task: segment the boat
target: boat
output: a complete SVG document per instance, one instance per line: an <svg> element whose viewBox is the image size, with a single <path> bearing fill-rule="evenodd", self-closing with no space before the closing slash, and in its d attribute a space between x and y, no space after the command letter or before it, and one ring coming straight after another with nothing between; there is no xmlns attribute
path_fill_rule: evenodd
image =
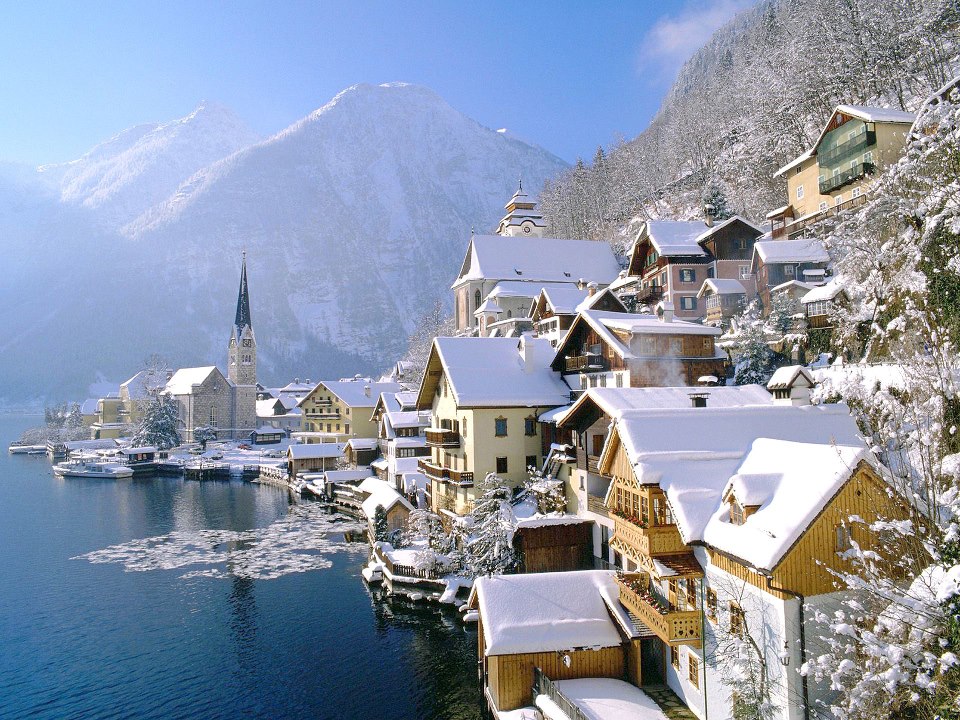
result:
<svg viewBox="0 0 960 720"><path fill-rule="evenodd" d="M60 476L67 477L112 478L129 478L133 476L133 469L120 463L88 460L61 463L54 466L54 473Z"/></svg>
<svg viewBox="0 0 960 720"><path fill-rule="evenodd" d="M8 448L8 452L12 454L42 454L46 452L46 445L37 445L21 444L14 442Z"/></svg>

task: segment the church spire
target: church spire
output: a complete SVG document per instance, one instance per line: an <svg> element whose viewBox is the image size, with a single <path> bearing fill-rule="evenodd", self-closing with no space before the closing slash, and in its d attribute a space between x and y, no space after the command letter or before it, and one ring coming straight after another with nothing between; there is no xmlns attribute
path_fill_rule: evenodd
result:
<svg viewBox="0 0 960 720"><path fill-rule="evenodd" d="M242 335L244 327L248 327L252 328L246 266L246 254L244 250L242 253L242 271L235 318L236 334L238 338Z"/></svg>

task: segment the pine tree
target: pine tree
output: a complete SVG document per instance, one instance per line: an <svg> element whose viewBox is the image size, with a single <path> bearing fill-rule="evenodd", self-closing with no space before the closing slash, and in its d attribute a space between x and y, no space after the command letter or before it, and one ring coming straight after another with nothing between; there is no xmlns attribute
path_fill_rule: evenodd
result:
<svg viewBox="0 0 960 720"><path fill-rule="evenodd" d="M194 429L193 434L194 441L200 443L202 451L205 451L208 443L217 439L218 434L215 428L208 426L202 426Z"/></svg>
<svg viewBox="0 0 960 720"><path fill-rule="evenodd" d="M759 307L756 302L752 302L744 312L736 318L736 331L733 336L733 359L736 367L734 381L736 385L753 384L766 384L775 369L776 354L769 348L764 321L760 316Z"/></svg>
<svg viewBox="0 0 960 720"><path fill-rule="evenodd" d="M472 536L467 547L467 563L470 571L475 576L503 574L515 568L518 561L517 554L512 544L516 521L510 502L512 495L511 491L498 476L491 473L485 479L481 487L482 493L476 502L472 515L473 523Z"/></svg>
<svg viewBox="0 0 960 720"><path fill-rule="evenodd" d="M176 400L159 392L153 392L150 397L145 409L143 417L131 441L134 446L153 446L162 450L174 447L181 443L181 437L179 431L179 409Z"/></svg>
<svg viewBox="0 0 960 720"><path fill-rule="evenodd" d="M382 505L377 505L374 514L374 521L373 525L374 533L374 540L378 542L384 542L388 541L389 531L386 511Z"/></svg>
<svg viewBox="0 0 960 720"><path fill-rule="evenodd" d="M731 217L735 214L729 206L726 196L722 188L718 182L714 180L707 184L703 194L702 201L705 209L714 220L721 221Z"/></svg>
<svg viewBox="0 0 960 720"><path fill-rule="evenodd" d="M83 426L83 419L79 404L75 403L74 402L66 419L65 426L70 429L75 430Z"/></svg>

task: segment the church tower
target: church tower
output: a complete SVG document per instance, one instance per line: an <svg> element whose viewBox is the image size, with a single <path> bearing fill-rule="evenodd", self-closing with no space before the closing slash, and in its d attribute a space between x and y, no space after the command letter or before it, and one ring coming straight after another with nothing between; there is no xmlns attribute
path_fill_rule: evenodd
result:
<svg viewBox="0 0 960 720"><path fill-rule="evenodd" d="M250 385L255 386L257 382L256 366L257 362L257 354L256 341L252 327L245 256L245 251L243 257L241 278L234 325L229 342L228 357L228 378L237 385Z"/></svg>
<svg viewBox="0 0 960 720"><path fill-rule="evenodd" d="M546 226L542 216L535 208L535 204L522 189L522 181L520 181L518 189L505 206L507 214L499 223L497 234L503 236L542 237Z"/></svg>

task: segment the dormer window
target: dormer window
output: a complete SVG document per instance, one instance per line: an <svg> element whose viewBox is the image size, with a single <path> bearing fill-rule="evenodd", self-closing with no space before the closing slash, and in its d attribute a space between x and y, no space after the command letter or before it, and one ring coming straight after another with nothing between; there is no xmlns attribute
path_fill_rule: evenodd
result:
<svg viewBox="0 0 960 720"><path fill-rule="evenodd" d="M744 525L745 517L743 507L737 502L735 498L730 498L730 522L735 525Z"/></svg>

